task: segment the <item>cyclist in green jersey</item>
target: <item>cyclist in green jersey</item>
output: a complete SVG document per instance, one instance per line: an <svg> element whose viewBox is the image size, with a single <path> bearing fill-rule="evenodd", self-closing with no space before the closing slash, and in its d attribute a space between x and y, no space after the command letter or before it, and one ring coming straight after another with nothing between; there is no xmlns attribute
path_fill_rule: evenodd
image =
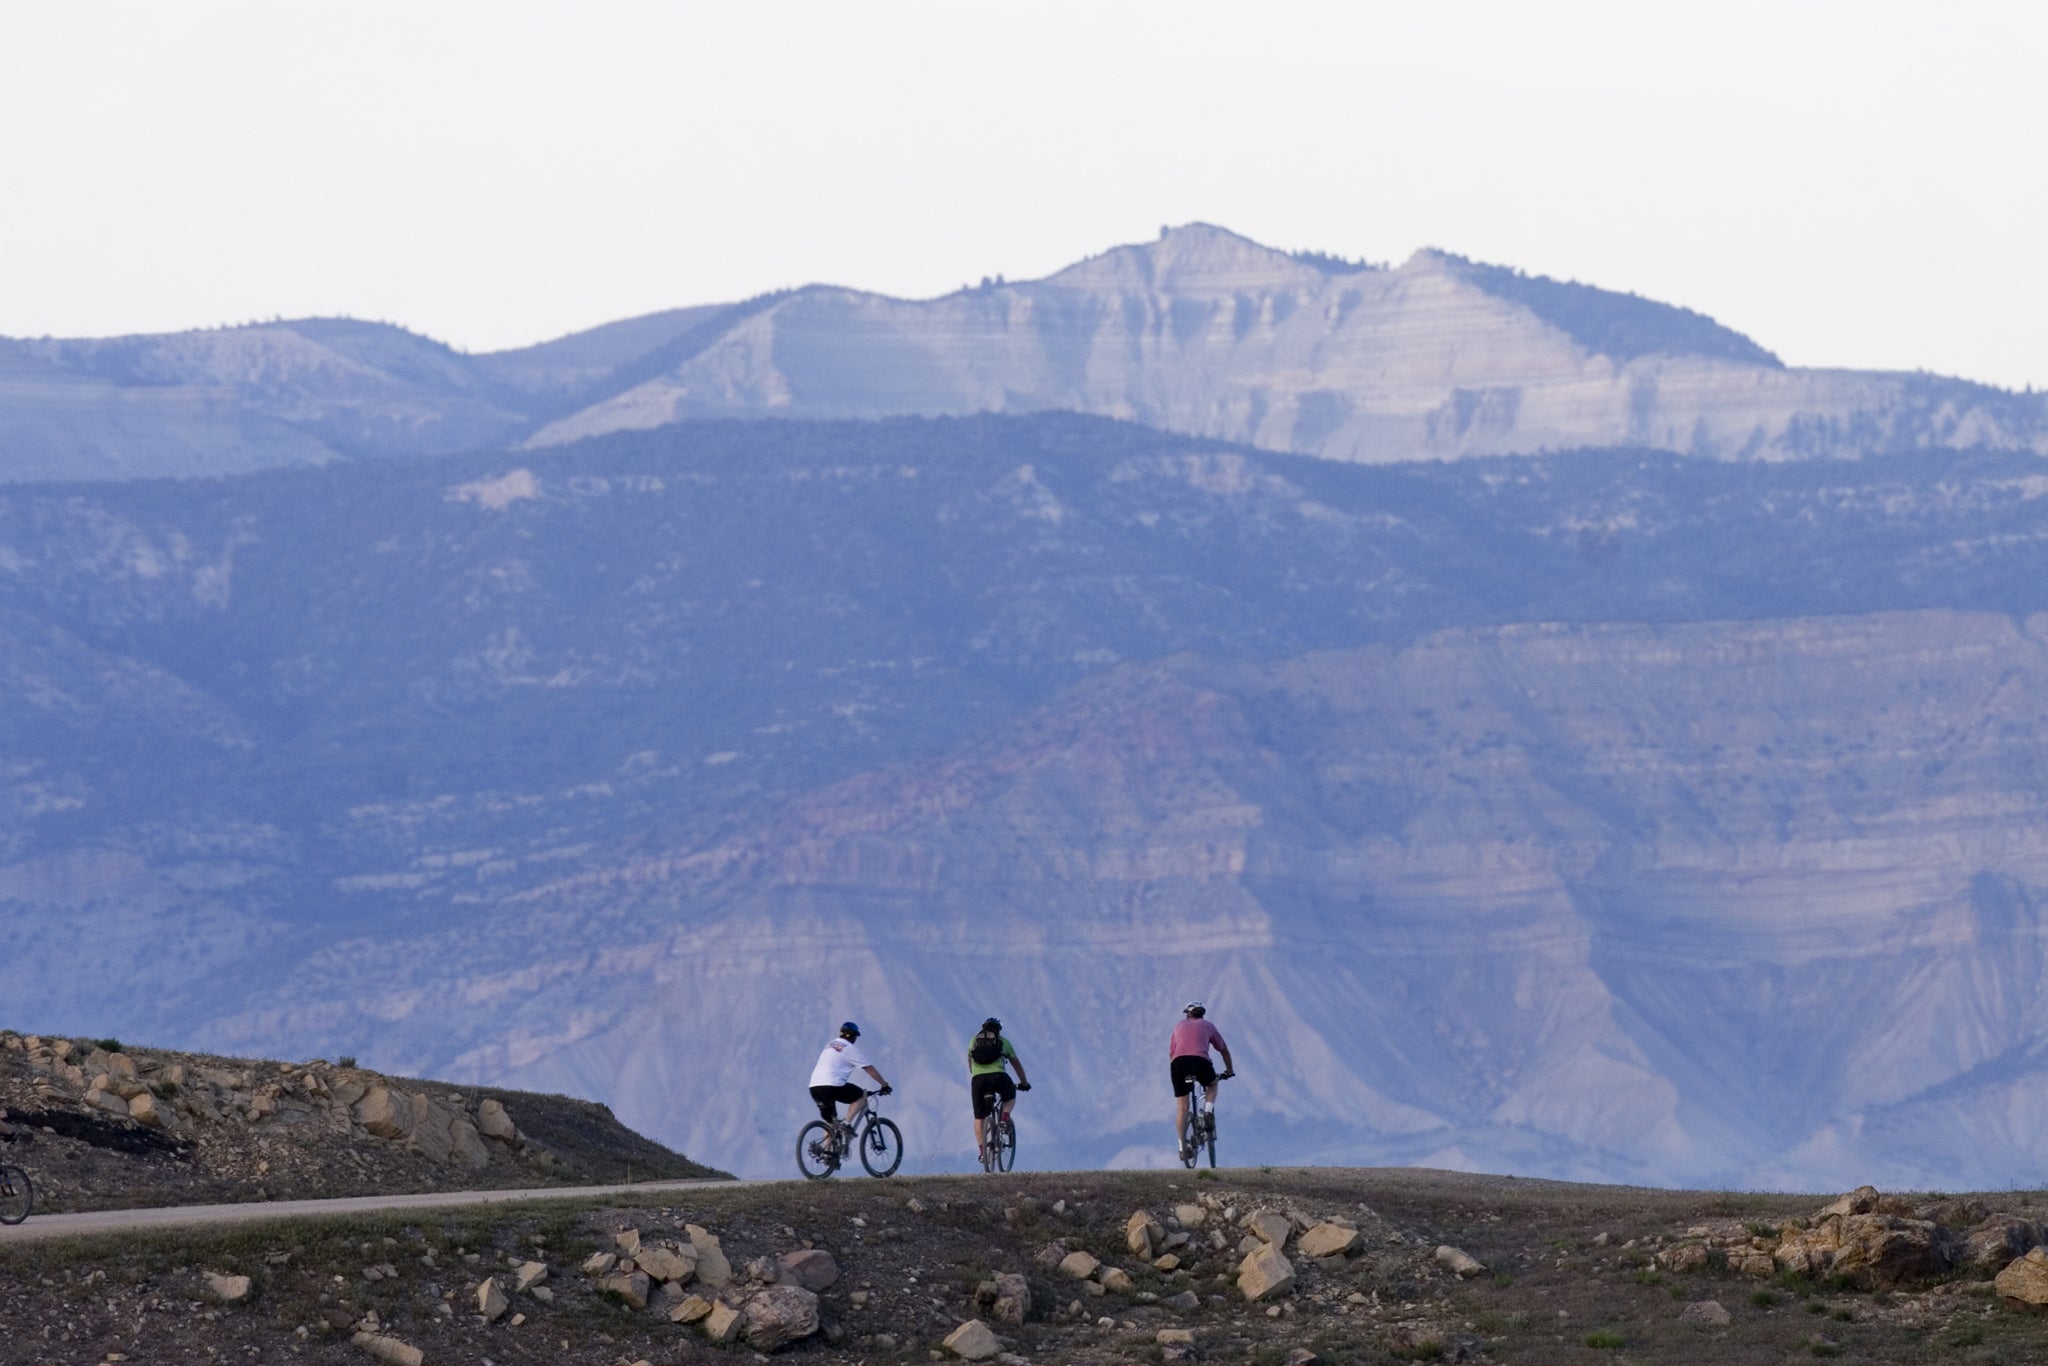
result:
<svg viewBox="0 0 2048 1366"><path fill-rule="evenodd" d="M1017 1092L1031 1090L1025 1070L1012 1044L1003 1036L1001 1020L990 1016L971 1040L968 1049L968 1058L977 1150L983 1145L986 1122L1000 1102L1003 1118L1009 1118L1013 1110ZM1014 1085L1005 1068L1015 1068L1016 1078Z"/></svg>

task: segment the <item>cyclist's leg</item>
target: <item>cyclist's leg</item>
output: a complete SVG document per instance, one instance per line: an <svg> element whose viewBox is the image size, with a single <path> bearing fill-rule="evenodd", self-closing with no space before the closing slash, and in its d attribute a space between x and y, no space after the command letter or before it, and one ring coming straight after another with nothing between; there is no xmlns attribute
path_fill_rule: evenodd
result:
<svg viewBox="0 0 2048 1366"><path fill-rule="evenodd" d="M975 1074L970 1081L970 1091L975 1128L977 1155L981 1154L985 1148L988 1122L993 1113L995 1094L986 1074Z"/></svg>
<svg viewBox="0 0 2048 1366"><path fill-rule="evenodd" d="M1176 1102L1175 1140L1177 1149L1184 1150L1186 1146L1189 1114L1189 1097L1194 1086L1184 1059L1177 1058L1172 1060L1170 1075Z"/></svg>

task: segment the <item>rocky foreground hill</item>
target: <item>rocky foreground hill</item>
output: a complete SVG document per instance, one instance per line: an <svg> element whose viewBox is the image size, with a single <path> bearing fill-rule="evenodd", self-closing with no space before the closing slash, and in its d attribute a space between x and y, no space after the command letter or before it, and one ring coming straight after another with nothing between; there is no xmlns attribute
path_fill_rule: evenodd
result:
<svg viewBox="0 0 2048 1366"><path fill-rule="evenodd" d="M625 1129L604 1106L564 1097L392 1078L342 1062L317 1059L297 1064L125 1047L117 1040L82 1040L0 1031L0 1115L16 1132L0 1153L31 1173L39 1212L315 1198L421 1191L572 1185L720 1175Z"/></svg>
<svg viewBox="0 0 2048 1366"><path fill-rule="evenodd" d="M2037 1194L1899 1197L1864 1188L1837 1199L1571 1185L1411 1169L1227 1170L1195 1173L1049 1173L716 1187L646 1200L434 1211L0 1246L0 1363L291 1361L419 1366L445 1362L702 1363L781 1356L796 1362L1253 1362L1276 1366L1372 1366L1400 1361L1745 1363L1815 1357L1891 1363L1949 1360L1978 1366L2038 1359L2048 1337L2048 1262Z"/></svg>

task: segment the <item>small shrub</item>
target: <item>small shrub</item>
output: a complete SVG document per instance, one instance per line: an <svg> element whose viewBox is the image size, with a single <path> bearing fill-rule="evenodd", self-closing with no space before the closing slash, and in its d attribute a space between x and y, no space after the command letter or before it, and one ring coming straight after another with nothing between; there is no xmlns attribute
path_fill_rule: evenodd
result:
<svg viewBox="0 0 2048 1366"><path fill-rule="evenodd" d="M1763 1222L1751 1222L1745 1227L1750 1236L1768 1239L1778 1237L1780 1232L1778 1228Z"/></svg>
<svg viewBox="0 0 2048 1366"><path fill-rule="evenodd" d="M1646 1286L1654 1286L1662 1283L1664 1278L1662 1272L1654 1268L1643 1268L1635 1271L1631 1274L1631 1278L1635 1283Z"/></svg>
<svg viewBox="0 0 2048 1366"><path fill-rule="evenodd" d="M1832 1310L1829 1318L1841 1322L1855 1322L1855 1317L1854 1311L1845 1305Z"/></svg>
<svg viewBox="0 0 2048 1366"><path fill-rule="evenodd" d="M1828 1307L1824 1302L1816 1299L1806 1301L1804 1308L1811 1314L1823 1314L1827 1312Z"/></svg>
<svg viewBox="0 0 2048 1366"><path fill-rule="evenodd" d="M1969 1324L1956 1329L1943 1339L1943 1346L1957 1349L1981 1345L1985 1339L1985 1332L1982 1326L1977 1324Z"/></svg>
<svg viewBox="0 0 2048 1366"><path fill-rule="evenodd" d="M117 1038L110 1037L90 1040L91 1046L105 1052L113 1053L122 1052L122 1042Z"/></svg>
<svg viewBox="0 0 2048 1366"><path fill-rule="evenodd" d="M1514 1278L1508 1271L1494 1271L1491 1278L1494 1285L1499 1288L1506 1288L1512 1285Z"/></svg>
<svg viewBox="0 0 2048 1366"><path fill-rule="evenodd" d="M336 1062L337 1066L344 1069L355 1069L358 1065L356 1057L352 1055L341 1055Z"/></svg>
<svg viewBox="0 0 2048 1366"><path fill-rule="evenodd" d="M1402 1360L1427 1361L1440 1360L1444 1354L1443 1346L1438 1341L1425 1339L1414 1343L1395 1347L1390 1350L1390 1355Z"/></svg>
<svg viewBox="0 0 2048 1366"><path fill-rule="evenodd" d="M1626 1343L1623 1335L1618 1332L1607 1329L1600 1329L1587 1334L1584 1339L1584 1345L1590 1348L1605 1350L1621 1348Z"/></svg>
<svg viewBox="0 0 2048 1366"><path fill-rule="evenodd" d="M1840 1345L1826 1340L1817 1340L1809 1345L1809 1353L1816 1357L1833 1357L1841 1355L1843 1349Z"/></svg>
<svg viewBox="0 0 2048 1366"><path fill-rule="evenodd" d="M1751 1293L1749 1300L1751 1304L1761 1308L1768 1308L1773 1307L1784 1301L1785 1296L1776 1290L1766 1289L1759 1289Z"/></svg>

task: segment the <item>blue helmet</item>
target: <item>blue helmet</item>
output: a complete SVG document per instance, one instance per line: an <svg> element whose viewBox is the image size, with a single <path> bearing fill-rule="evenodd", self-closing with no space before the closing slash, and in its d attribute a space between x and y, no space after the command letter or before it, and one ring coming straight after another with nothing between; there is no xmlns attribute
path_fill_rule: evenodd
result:
<svg viewBox="0 0 2048 1366"><path fill-rule="evenodd" d="M861 1032L860 1028L855 1022L847 1021L840 1026L839 1033L843 1036L850 1038L857 1038Z"/></svg>

